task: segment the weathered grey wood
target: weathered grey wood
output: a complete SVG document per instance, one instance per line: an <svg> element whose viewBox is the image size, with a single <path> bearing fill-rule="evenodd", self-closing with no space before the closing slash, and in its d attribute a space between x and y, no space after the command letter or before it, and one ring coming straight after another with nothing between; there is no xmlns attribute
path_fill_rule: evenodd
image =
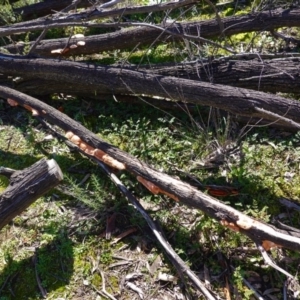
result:
<svg viewBox="0 0 300 300"><path fill-rule="evenodd" d="M58 184L63 179L63 175L57 163L52 159L50 160L42 159L24 170L14 172L10 177L10 181L9 185L6 189L0 196L0 229L6 225L15 217L21 213L36 200Z"/></svg>

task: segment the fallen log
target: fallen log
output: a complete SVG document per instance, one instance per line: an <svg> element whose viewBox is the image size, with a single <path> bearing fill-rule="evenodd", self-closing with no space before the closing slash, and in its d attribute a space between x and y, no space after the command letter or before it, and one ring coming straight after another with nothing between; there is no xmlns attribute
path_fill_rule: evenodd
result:
<svg viewBox="0 0 300 300"><path fill-rule="evenodd" d="M49 14L50 15L54 13L63 9L69 5L70 5L75 1L69 0L53 0L51 1L45 1L36 3L29 5L27 5L13 9L14 13L21 16L22 20L24 21L44 16ZM87 7L92 5L90 1L86 0L82 1L79 1L77 8Z"/></svg>
<svg viewBox="0 0 300 300"><path fill-rule="evenodd" d="M29 78L41 78L44 80L64 82L68 86L72 86L77 85L85 89L89 88L91 93L116 94L150 95L193 104L210 106L224 110L236 115L240 115L249 117L260 118L281 124L293 129L300 129L300 102L275 95L247 89L209 83L205 82L158 75L145 72L136 71L115 67L103 66L87 63L80 63L53 59L29 58L16 56L0 55L0 72L8 76L17 76Z"/></svg>
<svg viewBox="0 0 300 300"><path fill-rule="evenodd" d="M212 83L232 86L274 93L280 92L283 93L300 93L300 79L299 74L300 70L300 57L287 56L287 54L283 54L275 59L257 59L247 59L247 55L238 58L232 57L224 58L221 60L215 59L198 61L191 63L174 63L151 66L139 66L132 65L125 68L131 70L147 72L153 74L199 81L203 81ZM59 92L67 94L91 96L90 87L82 85L70 84L66 85L64 82L39 79L24 79L14 83L15 88L26 93L33 95L45 95ZM102 94L101 90L97 91L97 95Z"/></svg>
<svg viewBox="0 0 300 300"><path fill-rule="evenodd" d="M263 31L268 31L283 27L291 27L300 25L300 8L285 9L279 8L271 11L255 12L243 15L226 17L221 19L225 30L221 32L219 24L215 19L205 21L181 22L175 22L164 27L177 34L181 34L188 33L193 36L199 35L203 38L213 38L223 35L228 36L242 32ZM23 22L8 26L4 26L0 28L0 36L6 36L17 33L43 29L70 26L88 26L87 22L82 22L93 19L127 15L135 13L153 12L156 7L156 11L177 8L183 6L195 4L196 0L187 0L185 1L177 1L151 6L122 8L108 11L96 11L92 14L88 14L84 12L71 15L67 15L64 19L40 19L32 21ZM86 45L83 49L73 49L62 54L68 56L73 55L88 54L115 49L125 49L134 48L137 44L142 45L149 45L157 41L167 40L171 35L167 33L162 33L160 29L154 28L137 27L137 28L100 35L88 37L85 39ZM68 42L68 38L63 38L59 39L42 41L33 54L51 56L51 50L65 47ZM13 53L21 53L25 45L21 46L10 45L7 49ZM119 28L122 24L118 22L107 26ZM172 39L179 40L183 40L180 36L173 36ZM123 26L133 26L128 23ZM96 25L100 27L101 23Z"/></svg>
<svg viewBox="0 0 300 300"><path fill-rule="evenodd" d="M4 86L0 86L0 97L7 99L11 99L10 102L22 106L41 118L49 121L67 132L72 131L68 135L73 143L77 145L85 144L85 148L79 146L82 152L97 159L95 153L100 152L115 160L122 165L122 168L131 173L137 177L142 178L158 193L162 193L169 196L176 201L177 200L184 204L201 210L209 216L219 221L222 225L246 235L254 241L262 244L283 247L300 251L300 238L295 232L279 229L274 226L270 225L247 216L233 208L214 198L203 193L190 185L152 168L145 163L112 145L100 139L97 135L90 131L80 124L52 107L34 98Z"/></svg>
<svg viewBox="0 0 300 300"><path fill-rule="evenodd" d="M52 159L50 160L42 159L31 166L25 169L12 172L12 170L7 171L4 167L4 172L0 172L0 176L2 174L10 177L9 185L6 189L0 196L0 229L6 225L15 217L21 213L35 201L51 189L59 184L59 182L63 179L63 175L57 163Z"/></svg>

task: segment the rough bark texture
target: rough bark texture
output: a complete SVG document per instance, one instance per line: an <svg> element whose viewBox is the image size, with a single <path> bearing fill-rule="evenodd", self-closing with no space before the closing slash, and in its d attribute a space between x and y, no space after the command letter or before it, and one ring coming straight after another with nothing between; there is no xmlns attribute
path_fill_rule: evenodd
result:
<svg viewBox="0 0 300 300"><path fill-rule="evenodd" d="M66 56L84 54L90 54L113 49L123 49L132 48L137 45L148 45L156 41L163 41L169 39L170 35L158 29L152 28L139 27L131 30L123 30L113 33L106 34L88 37L85 39L86 45L79 49L72 49L62 55ZM295 9L278 9L271 11L267 11L255 13L250 13L246 15L228 17L222 19L224 30L223 34L227 36L243 32L258 31L267 31L286 26L291 27L296 26L300 26L300 8ZM185 22L168 25L165 28L177 34L183 33L195 36L199 35L204 38L211 38L221 36L220 27L216 20L208 20L210 21L192 22ZM53 56L50 51L55 49L64 48L67 44L68 38L53 40L46 40L41 42L36 49L34 53L38 55L47 56ZM14 33L14 27L17 33L19 27L31 25L28 23L20 23L13 25L8 28L0 28L0 36L3 36ZM54 27L55 20L38 21L40 25L34 24L35 27L31 30L43 29L45 26ZM7 49L12 53L22 53L24 45L17 46L11 45ZM171 37L176 40L180 40L183 38L178 36ZM59 21L59 26L62 26L63 21ZM129 14L129 10L123 13ZM82 25L81 19L78 25ZM117 15L123 14L119 11Z"/></svg>
<svg viewBox="0 0 300 300"><path fill-rule="evenodd" d="M21 105L26 105L31 107L38 111L42 117L66 131L70 130L92 148L99 149L103 151L126 166L126 170L151 182L163 190L177 197L183 204L200 209L208 215L216 220L234 224L237 226L239 231L245 234L255 241L261 242L265 240L271 241L281 246L296 250L300 250L300 238L288 231L277 229L276 227L254 220L247 216L217 200L205 194L191 186L166 174L157 171L138 159L100 139L97 135L89 131L83 126L52 107L36 99L6 87L0 87L0 97L13 99Z"/></svg>
<svg viewBox="0 0 300 300"><path fill-rule="evenodd" d="M300 93L300 57L287 57L283 54L283 58L271 59L256 59L248 60L229 58L227 59L207 61L200 61L193 63L154 65L150 67L137 67L132 65L129 69L144 71L154 74L207 82L256 90L275 93L279 92L296 94ZM83 95L87 97L92 97L90 87L84 85L72 84L66 84L60 81L52 81L40 79L23 79L14 84L15 88L31 95L46 95L59 92L61 93L77 95ZM4 76L0 76L0 81L9 86L8 79ZM104 92L96 89L98 95Z"/></svg>
<svg viewBox="0 0 300 300"><path fill-rule="evenodd" d="M21 15L23 21L28 20L35 18L44 16L50 14L52 14L63 9L69 5L74 1L71 0L47 0L45 1L29 5L14 9L14 13ZM77 7L79 8L91 6L92 4L90 1L86 0L82 0Z"/></svg>
<svg viewBox="0 0 300 300"><path fill-rule="evenodd" d="M201 61L191 64L181 64L170 66L161 66L154 65L150 71L154 73L166 76L171 76L189 79L199 81L204 81L219 84L269 92L276 93L276 92L289 93L300 93L300 58L296 57L279 58L272 60L258 58L257 59L247 60L237 60L233 58L216 60L209 62L205 61Z"/></svg>
<svg viewBox="0 0 300 300"><path fill-rule="evenodd" d="M177 1L171 1L166 3L162 3L154 5L133 7L126 7L110 10L93 8L93 9L84 11L79 13L70 14L64 17L57 15L53 17L48 17L40 18L35 20L22 22L8 26L4 26L0 28L0 37L18 33L39 30L62 27L71 26L94 26L99 27L99 25L92 24L86 23L87 21L101 18L114 17L118 17L127 15L136 14L148 13L173 9L192 4L198 2L195 0L181 0Z"/></svg>
<svg viewBox="0 0 300 300"><path fill-rule="evenodd" d="M16 216L22 212L36 200L58 184L63 179L63 175L58 165L53 159L49 160L41 159L41 160L29 167L21 171L14 172L10 177L10 183L6 190L0 195L0 229L6 225Z"/></svg>
<svg viewBox="0 0 300 300"><path fill-rule="evenodd" d="M90 89L91 94L96 92L107 94L138 94L153 95L194 104L210 106L222 109L230 112L234 114L267 119L271 121L276 121L279 115L296 122L300 122L300 104L299 102L271 94L240 88L208 83L204 82L150 74L145 72L141 72L113 67L82 63L50 59L33 59L1 55L0 58L0 72L6 75L39 78L49 81L60 81L70 86L79 85ZM264 109L266 112L259 111L256 109ZM271 114L267 114L268 110Z"/></svg>

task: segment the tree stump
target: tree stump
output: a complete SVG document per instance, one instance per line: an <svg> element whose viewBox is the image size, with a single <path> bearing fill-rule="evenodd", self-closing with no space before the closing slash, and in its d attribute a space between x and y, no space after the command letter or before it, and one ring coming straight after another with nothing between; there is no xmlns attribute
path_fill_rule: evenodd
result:
<svg viewBox="0 0 300 300"><path fill-rule="evenodd" d="M21 213L37 199L54 187L58 185L63 178L63 175L60 168L54 159L49 160L42 159L31 166L23 170L13 172L11 176L9 185L5 191L0 196L0 229L9 223L13 218Z"/></svg>

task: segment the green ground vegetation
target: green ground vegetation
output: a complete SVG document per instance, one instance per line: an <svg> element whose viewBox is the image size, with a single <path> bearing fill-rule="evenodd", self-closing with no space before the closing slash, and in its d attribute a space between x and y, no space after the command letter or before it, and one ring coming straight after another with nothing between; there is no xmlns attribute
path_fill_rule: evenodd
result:
<svg viewBox="0 0 300 300"><path fill-rule="evenodd" d="M104 281L108 292L117 296L122 289L123 299L132 299L136 294L123 286L126 275L138 271L139 276L133 283L147 291L148 298L157 297L157 291L182 289L181 282L156 282L158 272L178 275L155 240L141 216L128 203L100 169L86 158L72 151L59 138L48 138L51 133L21 108L13 108L0 100L0 162L6 167L22 170L43 157L56 159L64 174L64 181L59 189L54 189L32 205L0 232L0 300L17 299L42 299L40 284L47 292L47 299L102 299L101 292ZM300 202L300 134L280 131L266 126L254 127L238 124L227 115L220 117L218 110L199 107L192 111L177 109L167 111L153 106L142 98L139 104L120 103L112 99L96 99L66 98L56 95L46 101L55 107L63 106L64 112L110 143L137 157L158 169L190 183L195 184L186 174L190 174L204 184L230 185L240 190L238 196L223 197L223 201L250 216L266 222L272 222L281 214L285 212L289 226L299 227L300 212L291 211L280 204L279 199L283 197ZM119 177L128 188L140 198L152 217L158 221L170 243L183 260L203 279L203 269L209 269L213 289L222 295L227 280L243 299L250 299L251 291L244 286L243 279L255 276L261 278L265 289L271 287L276 289L276 296L280 299L285 278L266 265L252 242L244 236L225 228L199 211L178 204L166 197L154 196L142 187L130 174L120 173ZM103 64L124 62L148 64L184 60L224 54L223 50L216 51L209 46L200 48L194 44L170 44L141 48L134 51L112 51L91 57L75 57L76 60L93 60ZM263 32L239 34L221 42L236 48L243 46L247 49L257 48L267 45L266 51L274 52L281 48L280 42ZM277 249L271 253L275 261L292 274L297 274L300 254L290 251ZM213 151L235 145L238 151L228 154L216 168L205 168L205 162ZM211 18L213 14L208 4L202 4L183 15L190 20ZM228 4L222 6L221 17L248 12L256 6L248 4L240 6ZM1 8L2 16L6 23L14 22L9 4ZM70 29L58 30L49 30L48 38L68 36ZM105 238L107 222L113 215L115 219L111 240ZM7 178L0 176L0 190L4 190L9 183ZM162 259L161 265L153 271L149 270L158 258ZM37 37L33 35L19 36L25 43ZM131 229L136 230L118 241L118 235ZM162 15L152 14L153 22L161 21ZM183 13L177 10L172 17L181 19ZM82 32L83 28L74 28L75 33ZM144 16L133 16L137 21ZM223 276L224 269L230 270ZM293 29L298 36L299 30Z"/></svg>

